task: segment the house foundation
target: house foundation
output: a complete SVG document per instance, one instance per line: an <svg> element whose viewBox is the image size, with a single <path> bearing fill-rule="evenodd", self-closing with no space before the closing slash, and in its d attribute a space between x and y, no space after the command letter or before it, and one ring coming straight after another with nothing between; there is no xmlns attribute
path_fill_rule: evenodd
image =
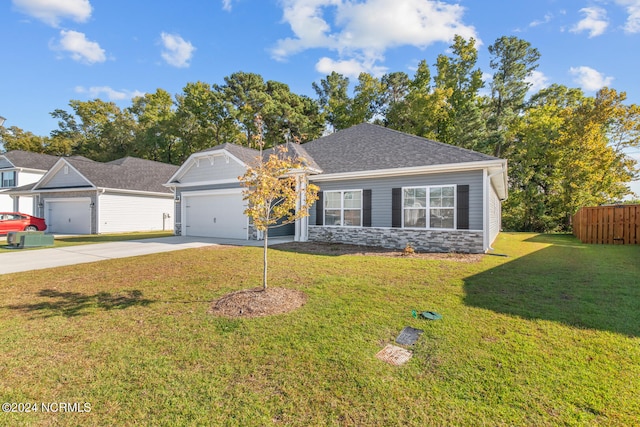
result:
<svg viewBox="0 0 640 427"><path fill-rule="evenodd" d="M426 252L447 253L451 252L460 253L483 253L483 232L470 230L426 230L391 228L373 227L326 227L309 225L308 241L330 242L382 247L391 249L402 250L409 244L417 251Z"/></svg>

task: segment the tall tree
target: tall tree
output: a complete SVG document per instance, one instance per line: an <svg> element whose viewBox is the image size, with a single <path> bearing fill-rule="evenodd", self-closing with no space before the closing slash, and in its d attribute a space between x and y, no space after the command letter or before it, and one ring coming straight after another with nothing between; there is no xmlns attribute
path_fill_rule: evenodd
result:
<svg viewBox="0 0 640 427"><path fill-rule="evenodd" d="M540 54L537 49L533 48L529 42L512 36L511 37L503 36L495 41L488 49L492 57L490 61L491 68L495 70L491 86L491 98L487 125L490 133L485 150L492 150L494 155L498 157L502 156L509 147L509 129L512 123L523 109L526 95L531 86L527 79L537 67Z"/></svg>
<svg viewBox="0 0 640 427"><path fill-rule="evenodd" d="M511 130L515 143L509 153L510 169L510 196L504 206L504 224L507 229L544 232L570 229L569 217L583 206L609 203L618 200L628 192L625 184L631 180L636 170L634 162L626 156L617 141L621 138L631 144L635 137L635 131L640 125L640 121L632 112L638 108L634 105L626 106L621 103L624 98L614 90L605 88L599 92L595 98L585 97L581 90L554 85L533 96L527 108L512 124ZM630 130L622 136L617 132L621 129Z"/></svg>
<svg viewBox="0 0 640 427"><path fill-rule="evenodd" d="M409 85L409 91L402 103L398 103L387 113L387 122L389 127L412 134L433 139L439 139L439 124L446 120L449 114L450 107L447 101L452 92L452 88L437 88L432 85L431 73L426 61L422 60L419 64L413 79Z"/></svg>
<svg viewBox="0 0 640 427"><path fill-rule="evenodd" d="M565 173L562 183L562 203L568 214L565 222L568 223L568 215L575 213L581 206L596 205L619 200L629 192L626 183L632 180L637 171L634 160L625 155L622 149L626 144L637 144L637 130L640 126L638 114L627 114L638 109L637 105L625 106L621 103L627 95L618 95L616 90L605 88L598 92L595 98L587 98L575 108L566 108L565 113L565 122L557 142L564 155L561 159L560 166ZM627 142L618 143L622 140Z"/></svg>
<svg viewBox="0 0 640 427"><path fill-rule="evenodd" d="M162 89L158 89L153 93L149 93L133 99L132 105L128 110L137 121L136 142L137 151L142 158L169 163L174 162L176 137L173 131L173 124L174 114L172 97L168 92Z"/></svg>
<svg viewBox="0 0 640 427"><path fill-rule="evenodd" d="M0 149L5 151L18 150L62 156L71 154L72 150L70 144L65 144L65 140L55 140L45 136L39 136L15 126L5 128L0 126Z"/></svg>
<svg viewBox="0 0 640 427"><path fill-rule="evenodd" d="M230 104L224 98L222 90L216 90L210 85L204 82L199 81L194 83L188 83L176 97L175 125L173 131L178 139L177 143L179 147L176 152L178 162L183 162L191 153L224 143L240 143L244 142L239 128L230 112Z"/></svg>
<svg viewBox="0 0 640 427"><path fill-rule="evenodd" d="M452 56L439 55L436 64L437 73L434 79L436 88L444 90L450 89L451 93L446 100L449 105L447 114L439 124L437 124L439 141L472 149L476 147L485 135L485 123L483 119L479 94L479 90L484 86L481 69L476 68L477 58L476 40L471 37L468 41L457 34L451 47Z"/></svg>
<svg viewBox="0 0 640 427"><path fill-rule="evenodd" d="M58 109L51 113L52 117L57 118L59 129L52 131L51 136L57 143L71 146L74 154L79 154L98 161L108 161L116 158L111 136L106 130L109 126L123 112L112 102L106 102L98 99L87 101L71 100L69 104L72 109L73 113Z"/></svg>
<svg viewBox="0 0 640 427"><path fill-rule="evenodd" d="M348 94L349 82L348 78L336 72L333 72L322 79L319 84L313 81L312 86L318 96L318 102L321 109L325 116L327 122L332 131L336 131L348 128L351 124L350 112L351 106L351 99Z"/></svg>
<svg viewBox="0 0 640 427"><path fill-rule="evenodd" d="M383 118L382 122L385 126L400 130L406 128L409 120L409 106L406 98L410 92L411 80L407 74L403 72L393 72L383 76L381 80L384 86L384 93L382 111Z"/></svg>
<svg viewBox="0 0 640 427"><path fill-rule="evenodd" d="M320 136L324 127L324 118L320 112L318 105L309 98L292 93L286 84L269 80L266 84L266 93L268 97L260 114L264 122L264 137L266 146L271 147L282 143L287 139L301 143L314 139Z"/></svg>
<svg viewBox="0 0 640 427"><path fill-rule="evenodd" d="M215 85L213 90L219 90L223 95L224 100L228 103L229 112L239 126L244 135L244 145L252 147L255 141L254 137L257 131L254 124L254 117L262 112L265 105L268 101L269 96L266 92L266 85L261 75L253 73L236 72L224 78L225 84L221 86Z"/></svg>
<svg viewBox="0 0 640 427"><path fill-rule="evenodd" d="M360 123L369 122L381 115L384 102L385 92L385 86L380 79L374 77L367 73L360 73L357 84L354 90L354 96L351 104L350 113L351 121L350 125L355 125Z"/></svg>

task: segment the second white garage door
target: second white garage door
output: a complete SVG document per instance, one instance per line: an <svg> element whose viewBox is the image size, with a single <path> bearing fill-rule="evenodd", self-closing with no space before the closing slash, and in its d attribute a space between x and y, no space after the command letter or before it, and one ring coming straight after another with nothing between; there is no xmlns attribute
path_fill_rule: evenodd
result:
<svg viewBox="0 0 640 427"><path fill-rule="evenodd" d="M91 234L91 202L90 198L79 198L77 199L59 199L45 200L45 218L47 226L47 231L51 233L68 234Z"/></svg>
<svg viewBox="0 0 640 427"><path fill-rule="evenodd" d="M245 204L242 198L241 190L220 190L222 191L201 193L200 192L182 193L183 203L182 221L183 225L183 234L187 236L197 236L242 239L248 239L248 220L244 214Z"/></svg>

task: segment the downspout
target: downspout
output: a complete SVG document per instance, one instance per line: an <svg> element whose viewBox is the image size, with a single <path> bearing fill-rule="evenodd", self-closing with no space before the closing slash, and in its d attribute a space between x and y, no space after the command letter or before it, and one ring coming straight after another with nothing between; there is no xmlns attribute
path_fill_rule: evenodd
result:
<svg viewBox="0 0 640 427"><path fill-rule="evenodd" d="M176 190L177 190L175 186L168 186L168 187L173 194L173 202L174 200L173 209L174 218L173 223L173 233L174 235L178 235L177 231L177 227L178 223L177 224L176 220L178 217L178 209L177 205L178 205L180 201L176 198ZM164 230L164 219L163 221L163 232Z"/></svg>
<svg viewBox="0 0 640 427"><path fill-rule="evenodd" d="M106 189L104 188L101 190L96 190L96 200L93 207L94 211L92 216L95 218L96 224L96 234L100 234L100 213L99 204L100 196L105 193Z"/></svg>

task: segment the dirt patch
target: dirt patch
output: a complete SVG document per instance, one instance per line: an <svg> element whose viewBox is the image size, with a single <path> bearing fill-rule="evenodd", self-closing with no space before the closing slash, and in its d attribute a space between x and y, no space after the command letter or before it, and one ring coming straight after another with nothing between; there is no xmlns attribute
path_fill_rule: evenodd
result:
<svg viewBox="0 0 640 427"><path fill-rule="evenodd" d="M209 311L213 315L232 318L243 317L249 318L288 313L303 306L306 302L307 298L306 294L297 290L277 287L265 289L259 288L238 291L224 296L213 303Z"/></svg>
<svg viewBox="0 0 640 427"><path fill-rule="evenodd" d="M337 243L313 242L292 242L273 246L273 249L319 255L337 256L344 255L378 256L389 257L446 260L461 262L477 262L482 259L483 254L443 253L421 253L416 251L412 254L405 254L403 251L377 247Z"/></svg>

